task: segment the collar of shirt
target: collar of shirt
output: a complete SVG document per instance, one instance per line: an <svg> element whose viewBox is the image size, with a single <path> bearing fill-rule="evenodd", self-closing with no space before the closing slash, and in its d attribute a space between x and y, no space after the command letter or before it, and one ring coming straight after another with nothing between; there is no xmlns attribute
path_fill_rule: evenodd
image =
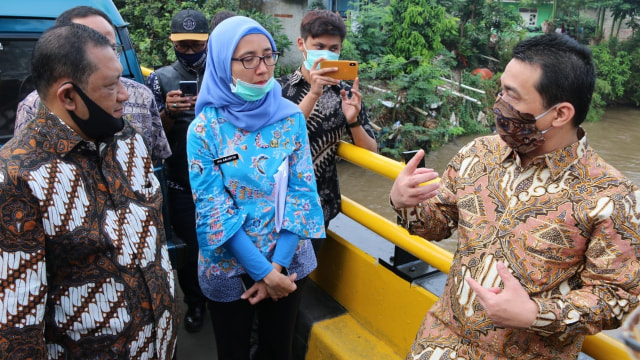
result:
<svg viewBox="0 0 640 360"><path fill-rule="evenodd" d="M567 171L567 169L584 157L588 147L586 132L580 126L578 129L578 141L564 148L539 156L533 160L532 164L536 164L544 161L550 172L553 178L557 178ZM505 145L500 149L502 162L512 157L520 163L519 155L509 147Z"/></svg>
<svg viewBox="0 0 640 360"><path fill-rule="evenodd" d="M44 137L49 139L51 145L52 151L63 157L65 156L80 143L84 141L82 138L61 119L50 111L41 101L38 106L38 110L34 124L34 135L40 137Z"/></svg>
<svg viewBox="0 0 640 360"><path fill-rule="evenodd" d="M79 145L84 145L91 149L97 150L96 144L91 141L86 141L80 136L55 114L53 114L41 101L38 106L38 111L34 123L33 136L35 136L48 139L52 150L51 151L56 153L63 157ZM114 139L128 136L129 131L133 131L131 125L125 121L125 127L113 137Z"/></svg>

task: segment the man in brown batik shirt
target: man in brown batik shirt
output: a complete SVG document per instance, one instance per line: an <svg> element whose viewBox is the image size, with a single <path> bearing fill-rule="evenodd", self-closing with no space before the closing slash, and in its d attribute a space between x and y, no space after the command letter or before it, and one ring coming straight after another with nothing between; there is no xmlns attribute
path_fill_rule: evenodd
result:
<svg viewBox="0 0 640 360"><path fill-rule="evenodd" d="M640 193L638 187L598 156L588 144L586 135L580 125L586 117L595 83L595 70L589 49L567 36L553 33L525 40L514 48L512 58L501 76L502 91L497 97L494 110L498 135L478 138L462 148L449 164L439 184L418 185L438 177L433 170L416 167L423 153L411 160L395 181L390 194L391 203L409 231L430 240L440 240L449 237L454 227L459 231L458 245L443 294L428 312L407 359L577 359L585 335L619 327L625 315L637 306L640 292Z"/></svg>

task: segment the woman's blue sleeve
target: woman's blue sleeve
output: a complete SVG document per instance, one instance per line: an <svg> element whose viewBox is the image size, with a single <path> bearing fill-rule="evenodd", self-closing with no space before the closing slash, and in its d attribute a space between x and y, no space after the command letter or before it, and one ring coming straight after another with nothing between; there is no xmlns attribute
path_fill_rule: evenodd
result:
<svg viewBox="0 0 640 360"><path fill-rule="evenodd" d="M273 266L261 253L242 228L240 228L234 235L230 237L224 245L242 265L251 278L257 281L261 280L273 270Z"/></svg>
<svg viewBox="0 0 640 360"><path fill-rule="evenodd" d="M279 234L279 238L278 238L272 261L286 268L288 268L295 253L299 240L299 236L287 230L282 229Z"/></svg>

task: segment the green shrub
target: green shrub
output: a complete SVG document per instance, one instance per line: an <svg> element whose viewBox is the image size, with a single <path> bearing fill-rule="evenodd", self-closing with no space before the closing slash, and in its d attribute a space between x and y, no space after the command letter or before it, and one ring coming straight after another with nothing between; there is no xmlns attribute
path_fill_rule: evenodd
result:
<svg viewBox="0 0 640 360"><path fill-rule="evenodd" d="M292 43L283 32L283 28L278 19L272 16L257 11L255 1L223 0L168 0L164 1L144 0L131 1L121 0L114 0L123 18L130 23L129 28L134 47L141 64L151 68L155 68L169 64L176 60L173 48L169 40L171 20L174 14L183 9L195 9L203 12L209 21L215 13L221 10L228 10L244 16L250 17L259 22L272 34L279 51L286 52L290 47Z"/></svg>
<svg viewBox="0 0 640 360"><path fill-rule="evenodd" d="M592 47L594 63L596 67L597 80L589 112L586 121L597 121L601 118L606 106L617 102L623 98L631 73L630 69L632 61L631 56L625 51L617 51L617 41L605 42Z"/></svg>

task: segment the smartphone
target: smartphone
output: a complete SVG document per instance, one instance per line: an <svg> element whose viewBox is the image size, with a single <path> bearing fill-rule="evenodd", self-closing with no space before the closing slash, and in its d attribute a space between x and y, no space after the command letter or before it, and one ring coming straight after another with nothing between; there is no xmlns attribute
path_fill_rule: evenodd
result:
<svg viewBox="0 0 640 360"><path fill-rule="evenodd" d="M197 81L180 81L179 84L181 92L183 97L192 97L197 95L198 91Z"/></svg>
<svg viewBox="0 0 640 360"><path fill-rule="evenodd" d="M248 274L244 273L245 274L241 274L242 287L245 292L254 285L255 282ZM282 274L286 276L290 276L287 268L283 267L281 271Z"/></svg>
<svg viewBox="0 0 640 360"><path fill-rule="evenodd" d="M358 75L358 62L350 60L327 60L320 62L320 69L326 68L337 67L338 71L325 74L326 76L341 80L354 80Z"/></svg>
<svg viewBox="0 0 640 360"><path fill-rule="evenodd" d="M406 151L402 152L403 158L405 163L408 163L419 150L412 150L410 151ZM425 167L425 160L424 155L418 166L419 167Z"/></svg>
<svg viewBox="0 0 640 360"><path fill-rule="evenodd" d="M254 285L255 282L247 273L239 275L241 276L243 292L244 290L245 292Z"/></svg>

